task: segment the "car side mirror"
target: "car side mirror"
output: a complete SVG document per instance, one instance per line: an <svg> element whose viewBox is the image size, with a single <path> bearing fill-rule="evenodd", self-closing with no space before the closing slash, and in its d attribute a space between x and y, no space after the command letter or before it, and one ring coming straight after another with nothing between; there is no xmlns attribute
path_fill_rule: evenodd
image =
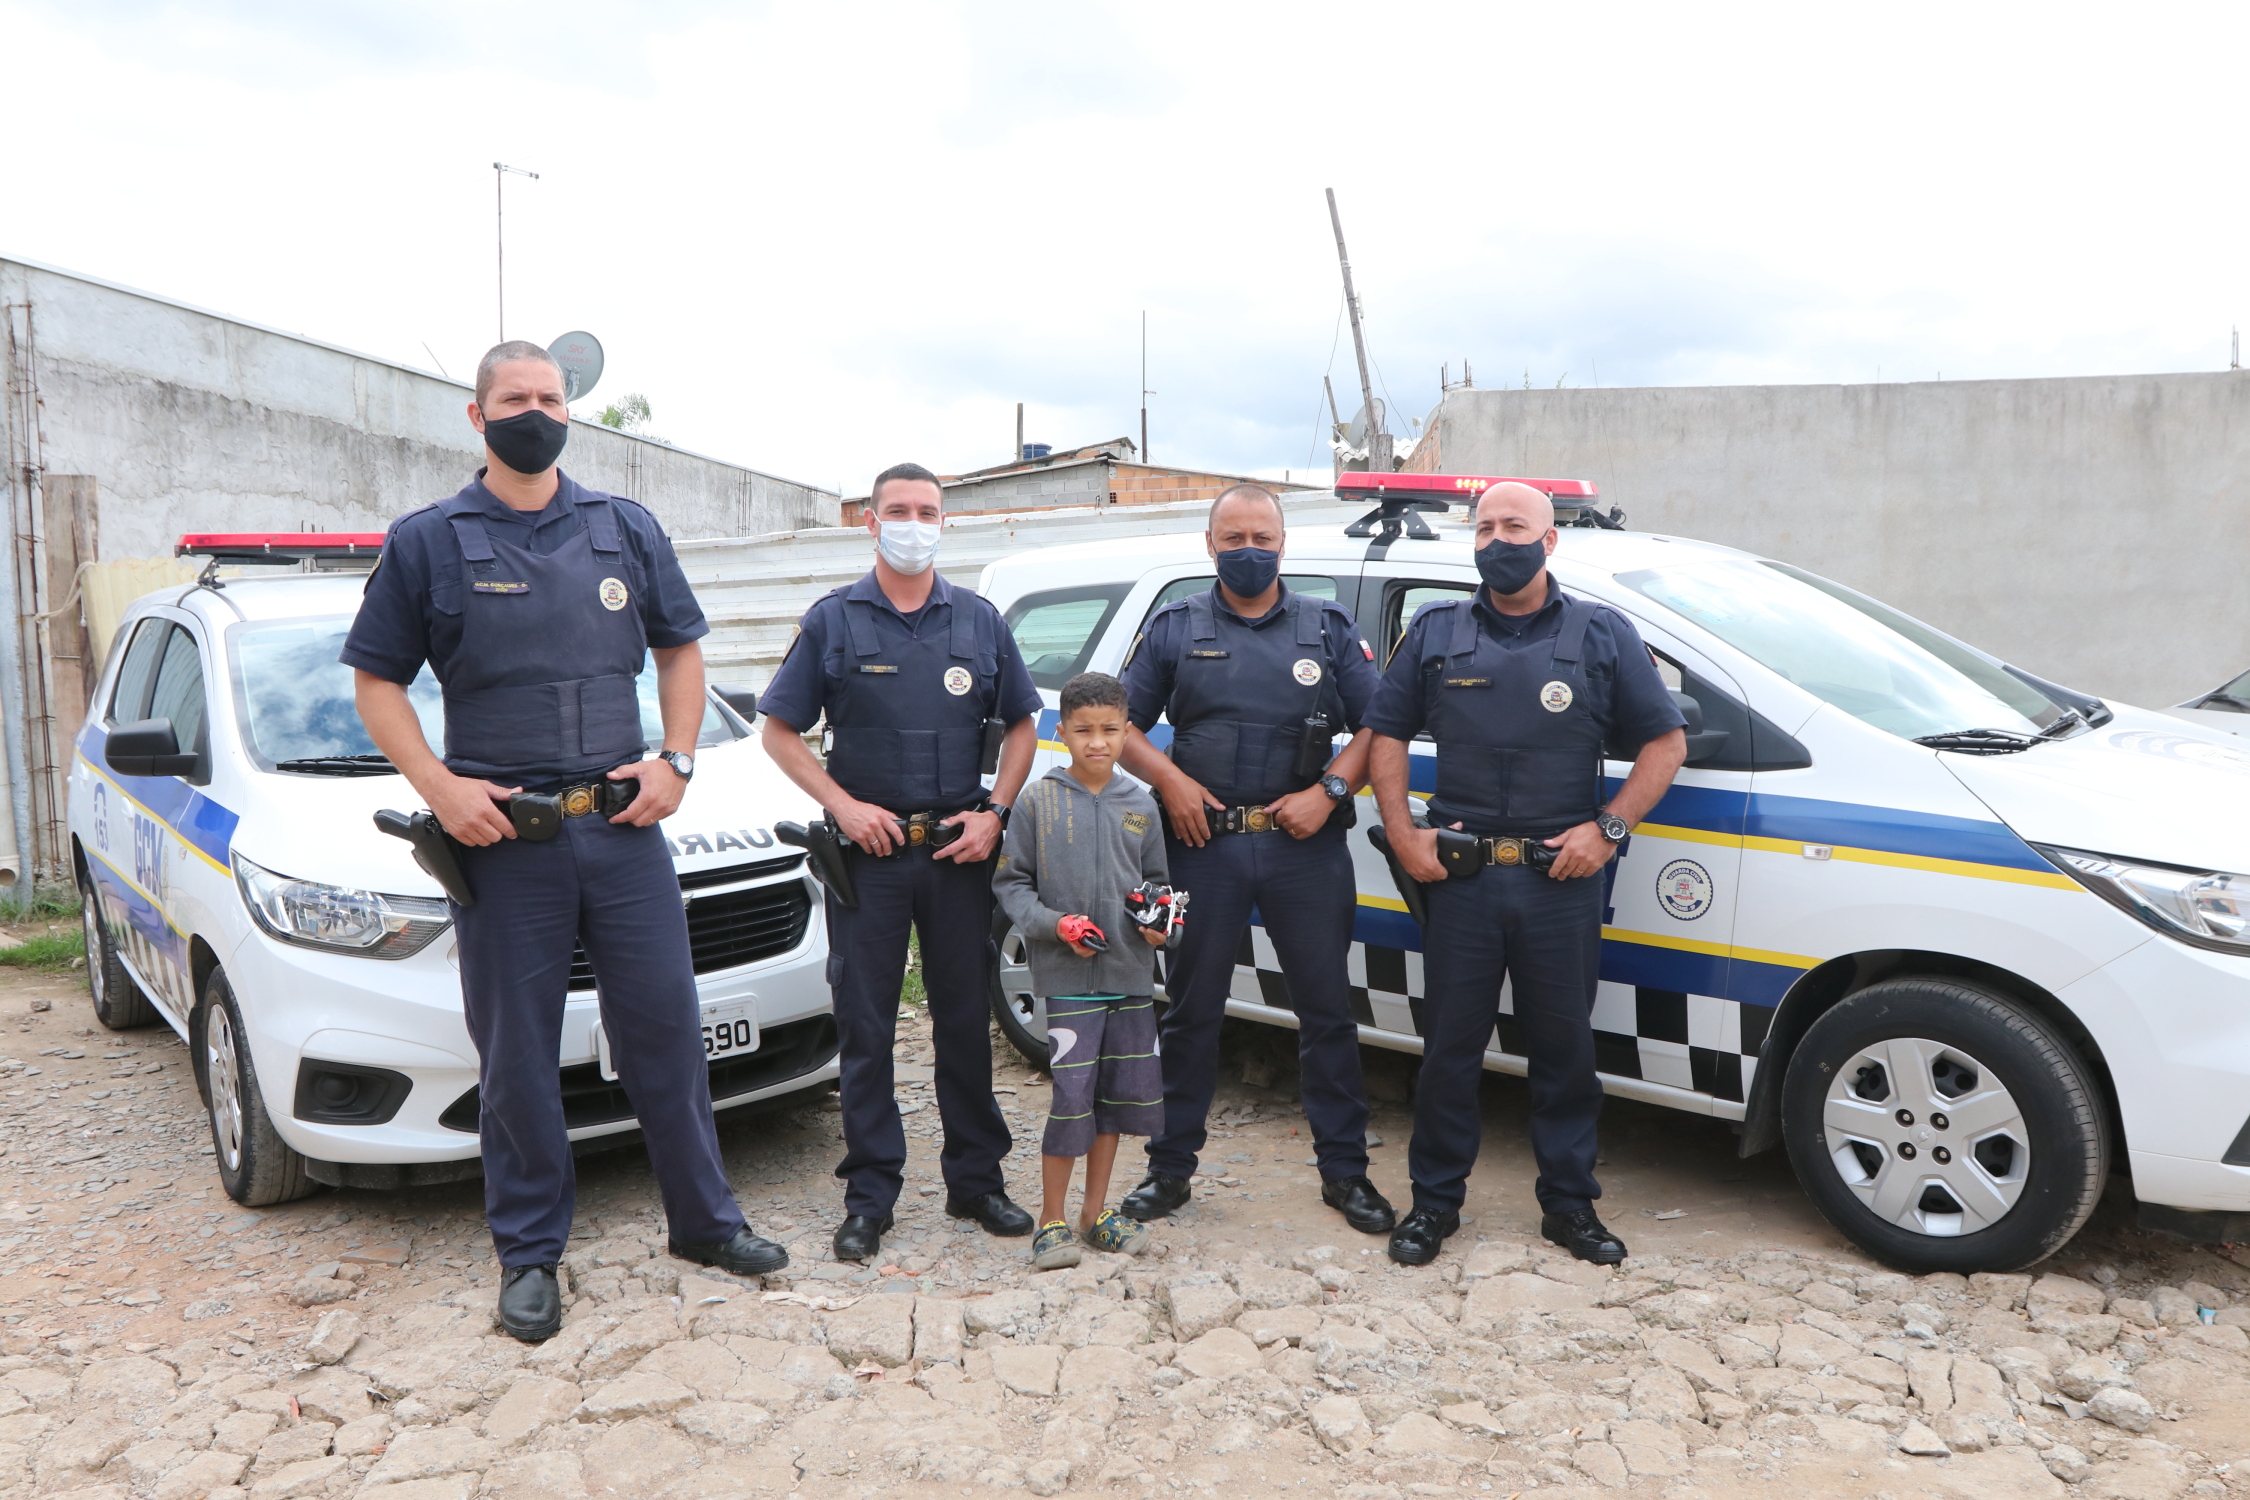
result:
<svg viewBox="0 0 2250 1500"><path fill-rule="evenodd" d="M1707 730L1700 702L1685 693L1674 691L1669 695L1686 721L1686 766L1693 766L1716 756L1724 750L1731 737L1726 730Z"/></svg>
<svg viewBox="0 0 2250 1500"><path fill-rule="evenodd" d="M199 756L179 751L174 725L167 719L154 718L121 725L109 732L103 754L110 769L120 775L142 777L192 775L198 768Z"/></svg>
<svg viewBox="0 0 2250 1500"><path fill-rule="evenodd" d="M719 698L746 721L754 721L758 711L758 693L752 690L720 686L715 688Z"/></svg>

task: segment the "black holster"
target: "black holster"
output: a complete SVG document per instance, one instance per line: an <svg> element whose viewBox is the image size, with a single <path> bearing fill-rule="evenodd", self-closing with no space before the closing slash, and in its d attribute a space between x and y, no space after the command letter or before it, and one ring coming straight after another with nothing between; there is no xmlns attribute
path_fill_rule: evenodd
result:
<svg viewBox="0 0 2250 1500"><path fill-rule="evenodd" d="M374 813L374 822L379 832L408 841L418 866L439 883L448 898L461 907L472 907L475 903L474 895L457 858L458 846L433 814L425 810L408 815L391 809L383 809Z"/></svg>
<svg viewBox="0 0 2250 1500"><path fill-rule="evenodd" d="M847 909L857 909L858 903L846 856L848 845L832 821L824 817L808 826L793 822L778 822L772 827L778 842L806 850L809 867L817 880Z"/></svg>
<svg viewBox="0 0 2250 1500"><path fill-rule="evenodd" d="M1428 920L1425 889L1423 884L1413 879L1400 862L1383 826L1378 822L1367 830L1367 840L1384 858L1396 887L1410 917L1420 926L1426 926Z"/></svg>

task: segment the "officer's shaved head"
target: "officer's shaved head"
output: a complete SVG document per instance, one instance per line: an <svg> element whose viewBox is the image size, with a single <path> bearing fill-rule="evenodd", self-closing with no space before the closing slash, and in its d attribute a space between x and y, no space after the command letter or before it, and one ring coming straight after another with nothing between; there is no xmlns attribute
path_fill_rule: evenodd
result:
<svg viewBox="0 0 2250 1500"><path fill-rule="evenodd" d="M558 361L544 348L528 341L514 340L501 342L488 350L479 361L474 382L475 398L480 407L487 402L497 375L502 366L519 361L534 361L550 367L564 390L568 388Z"/></svg>
<svg viewBox="0 0 2250 1500"><path fill-rule="evenodd" d="M1236 484L1221 492L1215 499L1207 516L1207 532L1217 533L1222 509L1232 504L1271 506L1274 526L1278 529L1283 523L1283 514L1280 501L1273 492L1260 485L1245 482Z"/></svg>
<svg viewBox="0 0 2250 1500"><path fill-rule="evenodd" d="M1475 510L1476 534L1475 546L1481 547L1494 540L1520 544L1554 532L1554 507L1549 497L1532 486L1514 481L1503 481L1488 488L1480 497Z"/></svg>

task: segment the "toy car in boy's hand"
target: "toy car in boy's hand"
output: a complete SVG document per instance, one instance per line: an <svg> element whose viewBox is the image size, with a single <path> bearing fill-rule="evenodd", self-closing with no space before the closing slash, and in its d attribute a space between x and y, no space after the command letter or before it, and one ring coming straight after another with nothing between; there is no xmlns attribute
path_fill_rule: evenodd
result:
<svg viewBox="0 0 2250 1500"><path fill-rule="evenodd" d="M1152 882L1144 882L1125 896L1125 907L1128 917L1144 930L1160 935L1167 950L1176 948L1184 932L1185 914L1189 897L1188 892Z"/></svg>
<svg viewBox="0 0 2250 1500"><path fill-rule="evenodd" d="M1062 916L1057 925L1057 936L1085 955L1107 951L1109 946L1105 935L1089 916L1078 914Z"/></svg>

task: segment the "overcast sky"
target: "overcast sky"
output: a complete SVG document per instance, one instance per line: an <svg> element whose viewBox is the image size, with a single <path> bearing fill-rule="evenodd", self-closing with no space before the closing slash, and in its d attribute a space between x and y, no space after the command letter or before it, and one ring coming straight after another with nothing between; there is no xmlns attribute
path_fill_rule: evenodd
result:
<svg viewBox="0 0 2250 1500"><path fill-rule="evenodd" d="M494 158L541 173L508 181L508 332L541 341L584 327L606 343L610 370L582 415L637 389L673 442L850 494L902 457L951 472L1006 460L1020 399L1031 439L1066 446L1137 433L1142 310L1146 310L1153 457L1236 472L1322 471L1321 375L1354 407L1357 387L1322 188L1340 195L1375 361L1401 427L1436 404L1441 362L1471 361L1479 385L1591 386L1950 379L2224 368L2232 325L2250 320L2241 171L2244 6L1383 4L813 5L446 0L0 0L1 100L14 127L0 202L0 249L458 377L494 339Z"/></svg>

